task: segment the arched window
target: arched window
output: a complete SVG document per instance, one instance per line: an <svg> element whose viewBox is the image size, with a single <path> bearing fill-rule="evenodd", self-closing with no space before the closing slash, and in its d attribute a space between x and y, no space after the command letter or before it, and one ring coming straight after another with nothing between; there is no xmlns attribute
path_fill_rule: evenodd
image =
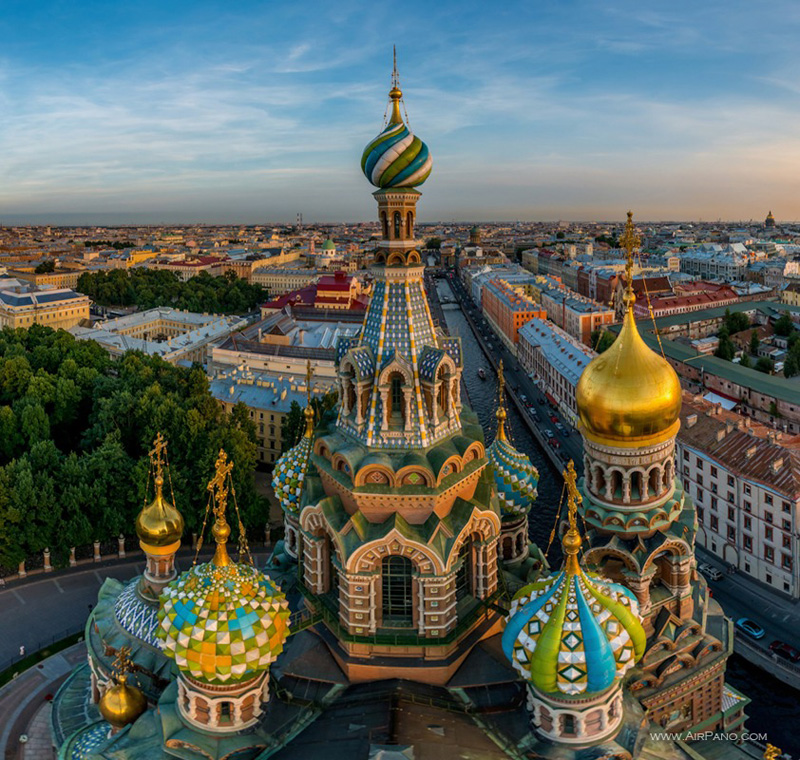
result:
<svg viewBox="0 0 800 760"><path fill-rule="evenodd" d="M389 627L407 627L413 625L413 598L412 575L413 567L412 562L408 558L397 556L390 556L382 559L382 603L383 625Z"/></svg>
<svg viewBox="0 0 800 760"><path fill-rule="evenodd" d="M406 218L406 233L409 238L413 237L413 212L409 211Z"/></svg>
<svg viewBox="0 0 800 760"><path fill-rule="evenodd" d="M219 706L219 725L229 725L232 721L232 711L230 702L222 702Z"/></svg>
<svg viewBox="0 0 800 760"><path fill-rule="evenodd" d="M630 499L633 501L640 501L642 498L642 473L638 471L631 473Z"/></svg>
<svg viewBox="0 0 800 760"><path fill-rule="evenodd" d="M393 217L394 225L394 239L400 239L401 235L401 216L400 212L395 212Z"/></svg>
<svg viewBox="0 0 800 760"><path fill-rule="evenodd" d="M562 714L562 735L567 736L571 736L575 735L575 717L571 714Z"/></svg>
<svg viewBox="0 0 800 760"><path fill-rule="evenodd" d="M381 212L381 219L383 235L384 239L388 239L389 233L388 222L386 212Z"/></svg>
<svg viewBox="0 0 800 760"><path fill-rule="evenodd" d="M402 375L398 373L391 374L390 385L389 414L391 424L396 425L403 426L405 422L405 409L403 389L404 381Z"/></svg>
<svg viewBox="0 0 800 760"><path fill-rule="evenodd" d="M472 552L471 541L467 539L462 546L459 552L458 562L456 574L456 596L457 602L471 594L472 566L471 556Z"/></svg>

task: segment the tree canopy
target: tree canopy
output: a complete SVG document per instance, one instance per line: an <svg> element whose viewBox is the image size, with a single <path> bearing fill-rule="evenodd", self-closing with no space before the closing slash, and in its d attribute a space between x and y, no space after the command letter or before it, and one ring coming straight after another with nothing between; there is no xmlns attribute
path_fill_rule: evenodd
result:
<svg viewBox="0 0 800 760"><path fill-rule="evenodd" d="M240 405L228 416L209 392L208 380L202 367L180 368L133 351L114 363L94 341L76 341L70 334L34 324L29 330L0 330L0 566L9 568L49 546L56 561L65 562L69 548L133 532L134 519L144 501L148 469L148 451L157 432L162 432L169 442L170 476L177 506L185 517L188 532L201 526L207 499L206 487L219 449L224 448L234 463L233 478L242 519L249 530L263 528L268 506L256 493L251 479L256 459L255 428L245 408Z"/></svg>
<svg viewBox="0 0 800 760"><path fill-rule="evenodd" d="M795 328L794 324L788 312L784 312L781 317L778 318L774 324L774 333L780 336L786 337L792 334Z"/></svg>
<svg viewBox="0 0 800 760"><path fill-rule="evenodd" d="M34 272L36 274L40 274L53 272L55 269L55 263L52 259L48 259L43 261L35 267Z"/></svg>
<svg viewBox="0 0 800 760"><path fill-rule="evenodd" d="M252 310L267 299L267 290L260 285L248 283L231 272L215 278L204 271L184 283L176 273L163 270L138 269L128 270L118 269L107 272L83 273L78 281L77 290L89 296L97 303L106 306L136 306L142 309L165 306L197 312L222 313L244 313Z"/></svg>
<svg viewBox="0 0 800 760"><path fill-rule="evenodd" d="M603 353L613 344L616 338L615 334L609 331L597 329L591 332L590 339L591 345L597 353Z"/></svg>
<svg viewBox="0 0 800 760"><path fill-rule="evenodd" d="M727 328L729 335L731 335L746 329L750 328L750 321L747 315L741 312L736 312L732 313L730 309L726 309L723 321L725 328Z"/></svg>

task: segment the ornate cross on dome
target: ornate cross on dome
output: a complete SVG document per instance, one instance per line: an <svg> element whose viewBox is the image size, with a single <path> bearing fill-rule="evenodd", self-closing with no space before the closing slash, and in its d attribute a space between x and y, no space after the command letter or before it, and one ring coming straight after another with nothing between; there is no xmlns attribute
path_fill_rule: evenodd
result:
<svg viewBox="0 0 800 760"><path fill-rule="evenodd" d="M496 416L498 423L496 438L499 440L506 440L506 435L504 426L507 414L504 408L504 387L505 383L504 376L504 368L502 358L498 365L497 377L498 389L498 402Z"/></svg>
<svg viewBox="0 0 800 760"><path fill-rule="evenodd" d="M623 298L627 308L631 307L635 301L632 282L633 276L633 260L634 250L640 247L641 243L641 238L636 232L632 219L633 213L628 210L626 226L620 239L620 244L626 252L626 290Z"/></svg>
<svg viewBox="0 0 800 760"><path fill-rule="evenodd" d="M225 451L221 448L215 464L215 476L208 482L207 490L211 493L214 514L216 519L212 530L217 546L212 563L220 567L232 564L227 553L226 543L231 531L225 516L228 498L228 478L233 468L233 462L229 462Z"/></svg>
<svg viewBox="0 0 800 760"><path fill-rule="evenodd" d="M574 467L574 463L571 459L562 473L564 478L568 496L568 513L569 527L562 540L562 544L566 558L565 572L576 574L580 569L578 559L578 555L582 541L578 530L576 517L578 505L582 503L582 497L577 487L577 474Z"/></svg>
<svg viewBox="0 0 800 760"><path fill-rule="evenodd" d="M165 455L167 444L166 440L159 431L154 441L153 449L150 450L149 455L151 463L154 469L156 478L162 477Z"/></svg>
<svg viewBox="0 0 800 760"><path fill-rule="evenodd" d="M124 675L133 671L134 665L130 656L131 652L131 648L127 646L122 646L116 651L116 655L112 663L112 670L115 676L119 676Z"/></svg>
<svg viewBox="0 0 800 760"><path fill-rule="evenodd" d="M392 86L389 95L392 102L392 107L391 116L389 120L389 124L398 124L403 122L400 110L400 101L402 98L402 92L399 85L399 75L397 69L396 48L393 44L393 61Z"/></svg>

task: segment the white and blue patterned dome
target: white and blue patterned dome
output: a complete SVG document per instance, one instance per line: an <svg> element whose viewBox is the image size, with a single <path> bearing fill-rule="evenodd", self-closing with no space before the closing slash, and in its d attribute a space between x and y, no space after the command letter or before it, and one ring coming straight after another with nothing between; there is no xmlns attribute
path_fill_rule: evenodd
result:
<svg viewBox="0 0 800 760"><path fill-rule="evenodd" d="M503 423L505 419L500 419L497 434L492 444L487 448L486 455L492 467L498 497L504 515L519 515L527 513L538 494L539 473L527 456L516 450L506 438Z"/></svg>
<svg viewBox="0 0 800 760"><path fill-rule="evenodd" d="M431 173L432 161L427 145L419 138L414 135L403 121L399 104L403 96L398 83L396 61L393 76L393 85L389 95L392 102L391 116L387 125L364 149L361 161L361 168L370 183L379 188L413 188L423 184Z"/></svg>
<svg viewBox="0 0 800 760"><path fill-rule="evenodd" d="M304 434L299 443L282 455L278 460L275 467L272 483L273 488L280 505L284 512L299 512L304 482L308 472L310 457L313 447L313 410L308 405L304 413L306 418L306 428Z"/></svg>
<svg viewBox="0 0 800 760"><path fill-rule="evenodd" d="M508 440L505 431L505 425L507 414L503 406L504 387L503 363L501 359L498 368L498 407L496 412L497 424L497 431L494 441L486 450L486 455L492 468L499 501L504 516L526 515L538 494L539 473L527 456L516 450Z"/></svg>
<svg viewBox="0 0 800 760"><path fill-rule="evenodd" d="M572 695L600 693L612 686L644 655L646 638L636 596L627 588L582 570L578 560L581 543L575 520L576 510L572 487L570 493L570 527L562 541L566 561L563 569L523 588L514 597L502 639L502 646L513 667L541 693Z"/></svg>

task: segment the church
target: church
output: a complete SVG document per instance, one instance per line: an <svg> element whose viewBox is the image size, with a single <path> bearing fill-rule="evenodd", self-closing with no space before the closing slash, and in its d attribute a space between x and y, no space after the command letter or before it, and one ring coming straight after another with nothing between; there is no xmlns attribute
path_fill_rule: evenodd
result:
<svg viewBox="0 0 800 760"><path fill-rule="evenodd" d="M107 579L86 624L87 663L73 672L53 699L52 729L60 760L267 760L451 757L585 759L746 758L732 741L684 742L680 736L701 731L732 732L743 729L747 699L725 683L726 661L733 649L733 628L695 568L696 512L674 469L681 398L678 377L664 358L647 347L637 331L630 273L638 240L630 213L622 242L629 258L624 323L613 346L588 364L576 390L583 447L582 477L571 461L565 469L561 525L554 526L564 559L550 567L546 550L529 541L540 474L507 435L501 366L495 440L488 446L477 417L461 397L462 343L434 326L424 287L424 267L415 233L420 189L433 170L430 152L401 116L402 95L395 67L385 128L363 151L361 170L374 188L382 237L374 254L374 291L359 332L337 344L337 406L318 418L309 401L304 435L275 465L273 485L284 515L285 535L266 567L255 567L249 552L230 483L231 464L222 450L208 481L207 533L216 548L211 559L181 570L174 560L182 539L183 516L170 491L166 440L158 436L150 456L153 496L135 521L147 569L129 584Z"/></svg>

